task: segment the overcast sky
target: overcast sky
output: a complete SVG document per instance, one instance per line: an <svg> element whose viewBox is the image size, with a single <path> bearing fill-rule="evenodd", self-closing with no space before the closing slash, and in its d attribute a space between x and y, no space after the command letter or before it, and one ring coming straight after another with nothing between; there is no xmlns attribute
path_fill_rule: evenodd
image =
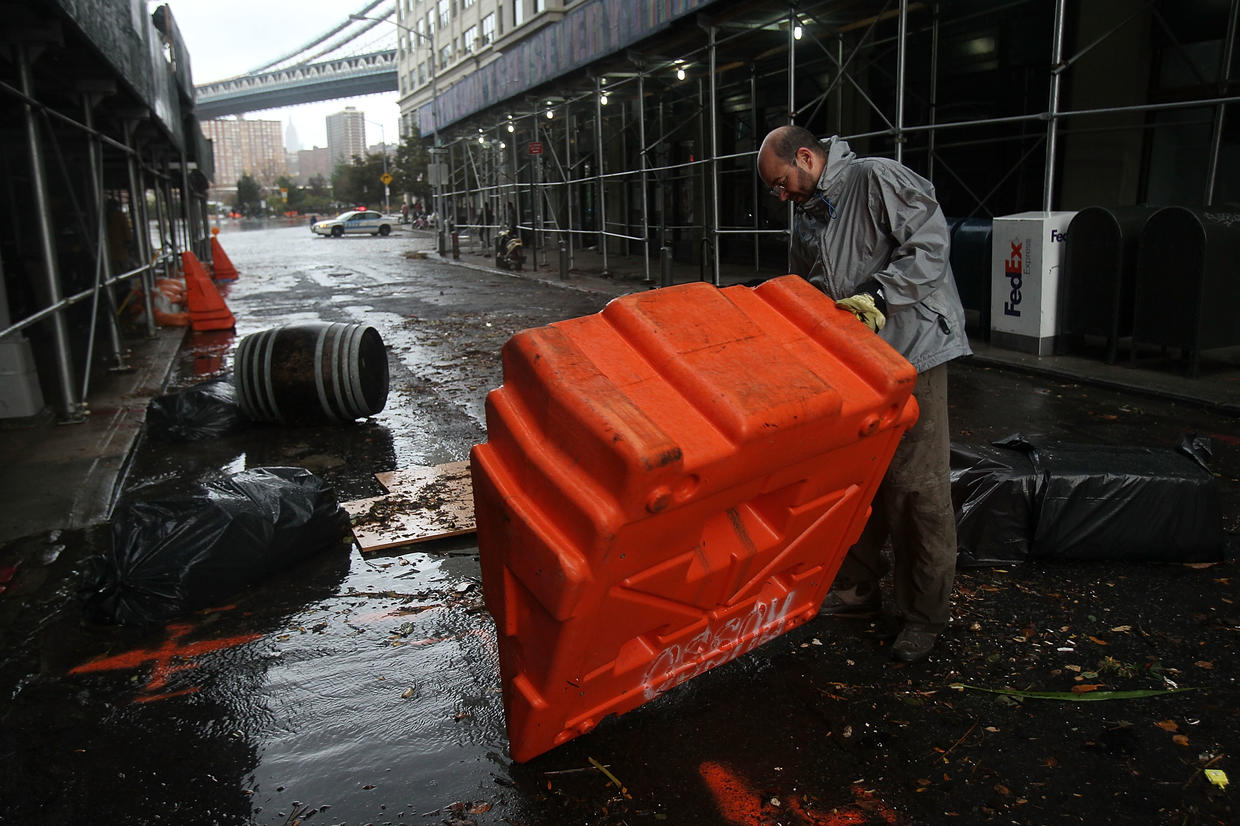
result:
<svg viewBox="0 0 1240 826"><path fill-rule="evenodd" d="M199 84L240 75L301 47L368 5L366 0L147 0L150 11L165 3L169 6L189 50L194 83ZM399 140L397 92L335 100L245 114L246 119L280 120L285 130L291 119L301 146L286 149L326 147L325 117L350 105L365 112L367 145L378 144L383 137L392 144ZM381 23L357 41L368 45L362 52L396 47L396 25Z"/></svg>

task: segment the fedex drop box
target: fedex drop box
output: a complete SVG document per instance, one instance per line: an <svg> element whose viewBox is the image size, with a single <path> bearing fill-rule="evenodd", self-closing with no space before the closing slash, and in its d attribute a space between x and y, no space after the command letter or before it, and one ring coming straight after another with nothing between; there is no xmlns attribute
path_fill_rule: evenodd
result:
<svg viewBox="0 0 1240 826"><path fill-rule="evenodd" d="M1000 347L1042 355L1051 354L1058 328L1057 307L1060 274L1068 226L1075 212L1071 211L1029 212L997 217L993 221L991 279L991 343Z"/></svg>

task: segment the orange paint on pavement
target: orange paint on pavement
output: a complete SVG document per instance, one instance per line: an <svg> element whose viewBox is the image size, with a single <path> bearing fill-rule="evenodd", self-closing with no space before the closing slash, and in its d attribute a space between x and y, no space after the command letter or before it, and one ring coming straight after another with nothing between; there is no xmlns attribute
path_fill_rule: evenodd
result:
<svg viewBox="0 0 1240 826"><path fill-rule="evenodd" d="M748 825L761 823L763 805L760 796L744 779L722 764L711 762L705 762L699 766L699 771L716 802L717 807L721 815L732 823Z"/></svg>
<svg viewBox="0 0 1240 826"><path fill-rule="evenodd" d="M195 692L197 687L169 692L160 692L168 683L169 676L173 673L197 667L197 663L191 658L204 654L248 643L261 638L262 634L249 634L219 639L180 644L180 639L191 632L195 626L184 623L167 625L168 637L158 649L137 649L125 653L93 660L71 669L70 674L92 673L102 671L132 669L138 668L148 662L153 663L149 680L134 702L146 702Z"/></svg>
<svg viewBox="0 0 1240 826"><path fill-rule="evenodd" d="M854 803L825 813L807 807L798 795L778 795L779 803L772 802L776 796L767 799L753 788L747 780L725 765L712 762L700 764L699 772L713 797L720 815L733 826L772 826L777 823L787 826L875 826L880 823L895 826L899 821L895 811L878 799L870 792L858 786L852 786Z"/></svg>

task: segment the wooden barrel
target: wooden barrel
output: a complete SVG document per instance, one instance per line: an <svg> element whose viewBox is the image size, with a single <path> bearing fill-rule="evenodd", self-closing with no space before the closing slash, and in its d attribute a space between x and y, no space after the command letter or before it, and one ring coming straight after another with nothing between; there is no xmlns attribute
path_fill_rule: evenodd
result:
<svg viewBox="0 0 1240 826"><path fill-rule="evenodd" d="M243 414L252 420L296 425L351 421L378 413L384 408L388 394L389 376L386 350L377 329L364 324L328 323L305 323L276 328L246 336L237 347L234 370L238 401Z"/></svg>

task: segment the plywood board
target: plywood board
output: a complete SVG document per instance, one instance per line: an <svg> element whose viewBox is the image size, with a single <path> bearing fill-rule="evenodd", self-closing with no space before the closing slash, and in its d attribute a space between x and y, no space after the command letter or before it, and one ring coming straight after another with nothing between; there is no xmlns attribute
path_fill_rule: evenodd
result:
<svg viewBox="0 0 1240 826"><path fill-rule="evenodd" d="M472 487L468 460L430 467L417 467L376 474L376 478L390 491L386 495L342 503L351 518L353 533L363 553L469 533L475 530Z"/></svg>

